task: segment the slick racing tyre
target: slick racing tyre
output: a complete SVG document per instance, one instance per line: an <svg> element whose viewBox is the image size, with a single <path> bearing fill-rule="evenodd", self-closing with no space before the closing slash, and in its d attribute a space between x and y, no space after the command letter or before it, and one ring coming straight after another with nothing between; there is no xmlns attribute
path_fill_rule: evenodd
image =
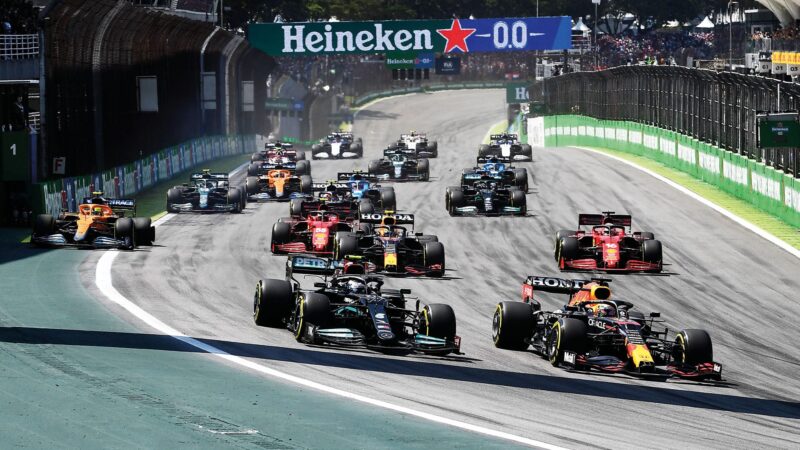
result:
<svg viewBox="0 0 800 450"><path fill-rule="evenodd" d="M269 279L257 282L254 300L254 311L253 315L254 321L258 326L279 327L284 325L284 321L290 315L293 301L292 289L290 283L284 280Z"/></svg>
<svg viewBox="0 0 800 450"><path fill-rule="evenodd" d="M368 167L368 173L374 175L379 173L380 169L380 165L381 165L379 160L374 160L369 162Z"/></svg>
<svg viewBox="0 0 800 450"><path fill-rule="evenodd" d="M136 246L151 246L155 239L155 228L151 224L151 218L147 217L134 217L133 220L135 239Z"/></svg>
<svg viewBox="0 0 800 450"><path fill-rule="evenodd" d="M529 303L515 302L500 302L497 306L493 317L492 328L492 334L494 345L499 348L515 350L524 350L528 348L529 344L527 340L532 336L536 323L533 313L533 309Z"/></svg>
<svg viewBox="0 0 800 450"><path fill-rule="evenodd" d="M258 176L258 173L259 165L254 163L252 163L248 165L247 174L247 176Z"/></svg>
<svg viewBox="0 0 800 450"><path fill-rule="evenodd" d="M298 150L297 152L296 150L296 160L299 161L306 160L305 152L303 151Z"/></svg>
<svg viewBox="0 0 800 450"><path fill-rule="evenodd" d="M358 237L348 232L337 232L335 236L334 245L334 260L340 260L349 255L357 254L358 250Z"/></svg>
<svg viewBox="0 0 800 450"><path fill-rule="evenodd" d="M559 244L558 249L557 261L566 260L572 260L576 259L579 255L579 242L577 238L573 237L566 237L561 239Z"/></svg>
<svg viewBox="0 0 800 450"><path fill-rule="evenodd" d="M514 169L513 174L514 172L514 182L517 187L525 193L527 193L529 189L528 182L528 176L526 168L520 168L518 169Z"/></svg>
<svg viewBox="0 0 800 450"><path fill-rule="evenodd" d="M56 224L55 219L52 215L48 214L38 214L34 222L33 233L33 237L42 236L48 236L54 234L56 229Z"/></svg>
<svg viewBox="0 0 800 450"><path fill-rule="evenodd" d="M456 319L455 314L450 305L444 304L431 304L424 307L420 315L419 322L419 333L429 336L452 341L456 338Z"/></svg>
<svg viewBox="0 0 800 450"><path fill-rule="evenodd" d="M558 367L563 361L565 351L569 351L579 354L584 354L587 341L587 327L586 323L578 319L570 318L563 318L551 325L551 331L547 340L547 355L549 360L553 366Z"/></svg>
<svg viewBox="0 0 800 450"><path fill-rule="evenodd" d="M489 145L483 144L479 146L479 149L478 156L485 157L489 153L490 147Z"/></svg>
<svg viewBox="0 0 800 450"><path fill-rule="evenodd" d="M676 363L694 365L713 361L713 350L711 338L705 330L695 329L682 330L676 337L673 349L673 357Z"/></svg>
<svg viewBox="0 0 800 450"><path fill-rule="evenodd" d="M311 193L313 184L312 179L310 175L302 175L300 176L301 186L301 192L306 193Z"/></svg>
<svg viewBox="0 0 800 450"><path fill-rule="evenodd" d="M303 210L303 204L304 200L299 198L295 198L290 200L289 204L290 214L291 217L301 217Z"/></svg>
<svg viewBox="0 0 800 450"><path fill-rule="evenodd" d="M373 214L375 211L374 205L370 199L365 198L360 200L358 204L358 211L359 215L369 214Z"/></svg>
<svg viewBox="0 0 800 450"><path fill-rule="evenodd" d="M124 216L116 221L114 230L115 238L125 242L120 248L127 250L133 250L136 244L135 241L135 231L133 219Z"/></svg>
<svg viewBox="0 0 800 450"><path fill-rule="evenodd" d="M521 211L515 215L526 216L527 212L526 196L524 191L520 190L512 190L511 193L511 206L516 207L520 207Z"/></svg>
<svg viewBox="0 0 800 450"><path fill-rule="evenodd" d="M438 141L434 141L428 145L431 153L431 157L433 158L437 158L438 156Z"/></svg>
<svg viewBox="0 0 800 450"><path fill-rule="evenodd" d="M662 255L662 246L660 241L656 240L647 240L642 242L642 259L646 262L657 264L659 264L659 269L656 271L661 271Z"/></svg>
<svg viewBox="0 0 800 450"><path fill-rule="evenodd" d="M445 252L443 244L439 242L427 242L423 244L423 264L426 268L430 268L435 265L440 266L440 270L431 271L428 276L437 277L442 277L445 272Z"/></svg>
<svg viewBox="0 0 800 450"><path fill-rule="evenodd" d="M182 198L181 191L176 188L170 188L167 192L167 200L166 211L170 213L178 213L180 209L171 207L171 205L178 204L182 203Z"/></svg>
<svg viewBox="0 0 800 450"><path fill-rule="evenodd" d="M311 166L309 161L303 160L301 160L296 162L296 173L298 176L303 175L310 175L311 173Z"/></svg>
<svg viewBox="0 0 800 450"><path fill-rule="evenodd" d="M295 332L295 337L297 341L312 344L319 343L312 334L314 327L322 328L326 327L329 321L331 313L329 298L325 295L319 293L310 292L302 294L297 304L297 310L295 314L295 322L293 327Z"/></svg>
<svg viewBox="0 0 800 450"><path fill-rule="evenodd" d="M522 144L521 149L521 154L528 157L528 158L532 158L532 147L528 144Z"/></svg>
<svg viewBox="0 0 800 450"><path fill-rule="evenodd" d="M273 225L271 239L271 247L272 253L277 254L285 253L277 249L277 245L285 244L290 242L291 238L290 224L283 222L278 222Z"/></svg>
<svg viewBox="0 0 800 450"><path fill-rule="evenodd" d="M446 206L448 213L452 216L456 216L458 213L456 209L465 206L465 200L463 192L460 187L457 186L447 187L446 202Z"/></svg>
<svg viewBox="0 0 800 450"><path fill-rule="evenodd" d="M228 204L234 205L234 209L230 212L237 213L242 213L242 192L237 188L228 188L227 199Z"/></svg>
<svg viewBox="0 0 800 450"><path fill-rule="evenodd" d="M381 209L385 211L386 210L396 210L396 203L395 192L393 187L389 187L387 188L382 188L380 192L381 204Z"/></svg>
<svg viewBox="0 0 800 450"><path fill-rule="evenodd" d="M245 183L246 191L247 195L254 195L258 193L260 189L259 188L259 178L254 176L248 176Z"/></svg>
<svg viewBox="0 0 800 450"><path fill-rule="evenodd" d="M571 230L559 230L556 234L554 248L554 257L558 262L559 258L560 246L562 239L575 235L575 232Z"/></svg>
<svg viewBox="0 0 800 450"><path fill-rule="evenodd" d="M417 166L417 171L420 181L428 181L430 178L429 160L425 159L419 159Z"/></svg>

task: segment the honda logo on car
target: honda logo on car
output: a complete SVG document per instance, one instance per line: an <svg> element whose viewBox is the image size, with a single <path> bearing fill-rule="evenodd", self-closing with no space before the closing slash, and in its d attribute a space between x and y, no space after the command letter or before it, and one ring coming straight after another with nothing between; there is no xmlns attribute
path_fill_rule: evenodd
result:
<svg viewBox="0 0 800 450"><path fill-rule="evenodd" d="M534 286L542 287L559 288L563 288L567 289L574 288L578 289L582 287L585 282L580 280L570 280L554 278L543 277L539 277L533 276L531 279L531 284Z"/></svg>
<svg viewBox="0 0 800 450"><path fill-rule="evenodd" d="M384 216L383 214L375 213L371 214L365 213L360 216L362 220L381 221L384 217L393 217L399 221L410 221L414 220L413 215L405 214L398 214L391 216Z"/></svg>

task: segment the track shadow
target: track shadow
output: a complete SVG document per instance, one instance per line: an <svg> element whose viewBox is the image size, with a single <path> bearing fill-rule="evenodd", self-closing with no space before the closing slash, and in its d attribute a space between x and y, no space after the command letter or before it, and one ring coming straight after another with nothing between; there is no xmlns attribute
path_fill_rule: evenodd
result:
<svg viewBox="0 0 800 450"><path fill-rule="evenodd" d="M358 112L359 119L374 119L378 120L387 119L396 119L399 115L395 113L389 113L368 109L363 109Z"/></svg>
<svg viewBox="0 0 800 450"><path fill-rule="evenodd" d="M233 355L270 361L275 361L421 377L444 380L474 383L602 398L618 399L736 413L755 414L779 418L800 419L800 402L746 397L723 393L695 392L654 386L628 385L623 383L603 381L601 376L588 380L549 375L522 373L461 365L448 364L415 358L389 358L377 355L321 351L311 347L285 347L205 339L197 340ZM169 336L152 334L22 327L0 327L0 342L34 345L61 345L122 348L203 353L199 349ZM531 364L538 363L532 354Z"/></svg>

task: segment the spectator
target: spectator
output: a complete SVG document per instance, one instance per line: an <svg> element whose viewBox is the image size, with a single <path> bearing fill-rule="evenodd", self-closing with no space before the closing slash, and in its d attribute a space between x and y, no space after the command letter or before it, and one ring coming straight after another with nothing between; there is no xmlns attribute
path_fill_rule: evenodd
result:
<svg viewBox="0 0 800 450"><path fill-rule="evenodd" d="M13 118L12 129L15 131L26 129L27 125L27 120L28 114L27 107L23 103L23 97L18 95L14 104L13 113Z"/></svg>

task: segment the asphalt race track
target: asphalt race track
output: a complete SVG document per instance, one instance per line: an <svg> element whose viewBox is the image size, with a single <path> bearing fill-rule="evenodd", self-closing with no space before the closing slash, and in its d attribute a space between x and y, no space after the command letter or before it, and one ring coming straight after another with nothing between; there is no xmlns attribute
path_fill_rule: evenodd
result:
<svg viewBox="0 0 800 450"><path fill-rule="evenodd" d="M445 186L457 184L461 169L474 163L477 147L491 125L505 117L503 91L469 90L397 97L372 104L358 114L354 134L364 138L366 159L358 161L313 161L314 181L325 181L377 158L384 145L410 129L425 131L439 142L440 158L431 160L431 182L395 184L399 209L417 214L417 231L438 234L446 249L448 279L389 279L387 286L408 287L425 302L451 304L456 312L464 357L388 356L377 353L300 345L286 330L255 327L251 316L254 285L259 278L283 278L285 259L268 253L271 226L279 217L288 216L288 204L249 204L243 215L177 215L158 228L158 247L118 255L113 266L114 285L123 295L169 325L192 337L213 341L218 348L284 372L391 403L565 447L646 448L729 448L800 447L800 352L799 260L721 215L632 167L578 149L534 149L534 163L522 163L532 176L527 218L450 218L443 207ZM552 256L554 231L577 226L577 214L604 211L631 212L636 229L654 232L664 245L666 272L661 275L613 275L615 296L632 301L644 312L660 311L671 329L706 328L714 340L715 360L724 364L725 383L657 382L616 375L574 373L553 367L535 354L494 349L491 339L491 316L498 300L519 300L520 284L526 275L559 275ZM94 252L81 267L82 278L91 285L101 252ZM544 294L543 308L556 309L566 297ZM120 310L120 314L147 332L153 331Z"/></svg>

